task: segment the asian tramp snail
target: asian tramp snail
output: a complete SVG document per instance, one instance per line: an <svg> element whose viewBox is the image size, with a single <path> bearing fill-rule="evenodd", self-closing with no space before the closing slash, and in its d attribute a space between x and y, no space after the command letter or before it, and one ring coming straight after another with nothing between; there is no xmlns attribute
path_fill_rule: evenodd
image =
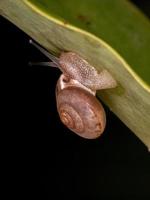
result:
<svg viewBox="0 0 150 200"><path fill-rule="evenodd" d="M117 84L116 82L107 70L102 70L100 73L85 60L77 54L73 52L62 52L58 58L50 54L49 52L42 48L31 40L30 39L30 43L32 44L51 60L51 62L45 62L35 63L37 64L59 68L62 72L62 73L57 83L56 88L56 99L57 109L62 123L66 125L70 129L77 134L84 138L93 139L99 137L103 132L105 128L106 124L106 116L103 107L100 103L95 96L96 94L96 90L111 88L115 88Z"/></svg>

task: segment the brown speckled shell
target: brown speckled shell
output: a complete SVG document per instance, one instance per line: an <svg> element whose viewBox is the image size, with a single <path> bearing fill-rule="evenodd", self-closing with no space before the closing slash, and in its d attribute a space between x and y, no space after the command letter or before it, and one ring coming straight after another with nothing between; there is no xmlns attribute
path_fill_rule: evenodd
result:
<svg viewBox="0 0 150 200"><path fill-rule="evenodd" d="M93 139L98 137L103 133L106 123L106 119L105 112L101 104L100 103L93 95L81 88L73 86L71 86L57 92L57 87L56 90L56 96L57 106L58 112L62 122L70 129L74 132L82 137L89 139ZM57 86L58 88L58 83Z"/></svg>

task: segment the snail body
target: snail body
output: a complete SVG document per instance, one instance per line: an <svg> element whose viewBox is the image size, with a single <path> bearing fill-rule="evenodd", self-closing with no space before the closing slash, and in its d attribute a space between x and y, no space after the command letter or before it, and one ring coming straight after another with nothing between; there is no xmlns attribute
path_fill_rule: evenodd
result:
<svg viewBox="0 0 150 200"><path fill-rule="evenodd" d="M99 73L98 71L79 55L73 52L62 52L59 58L52 55L44 49L39 46L33 42L29 41L36 47L44 54L50 59L52 60L52 62L42 63L38 63L42 65L46 65L59 68L63 72L59 79L56 86L56 100L57 108L61 121L65 125L71 130L82 137L92 139L99 137L103 132L105 128L106 124L106 117L105 112L101 103L97 100L95 96L96 94L96 90L116 87L116 82L107 70L103 70Z"/></svg>
<svg viewBox="0 0 150 200"><path fill-rule="evenodd" d="M69 75L71 79L78 80L80 83L93 90L97 90L116 87L116 82L112 77L107 71L108 70L103 70L102 72L98 73L98 71L85 60L80 56L76 53L72 52L62 52L60 56L59 62L60 68L60 69L64 75Z"/></svg>

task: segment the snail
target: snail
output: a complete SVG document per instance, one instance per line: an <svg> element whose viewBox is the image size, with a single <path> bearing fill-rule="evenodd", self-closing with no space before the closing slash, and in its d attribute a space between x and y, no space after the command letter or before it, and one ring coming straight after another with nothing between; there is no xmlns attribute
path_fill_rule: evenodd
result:
<svg viewBox="0 0 150 200"><path fill-rule="evenodd" d="M112 88L116 87L117 83L116 82L107 70L103 69L100 73L84 59L76 53L72 52L62 52L58 58L51 54L49 52L38 45L31 40L30 39L30 43L32 44L51 60L50 62L45 62L35 63L46 66L55 67L60 69L62 73L59 78L56 87L56 102L58 113L63 124L67 126L70 130L74 132L83 138L92 139L99 137L104 131L106 124L106 115L104 109L102 105L95 96L96 94L96 90Z"/></svg>

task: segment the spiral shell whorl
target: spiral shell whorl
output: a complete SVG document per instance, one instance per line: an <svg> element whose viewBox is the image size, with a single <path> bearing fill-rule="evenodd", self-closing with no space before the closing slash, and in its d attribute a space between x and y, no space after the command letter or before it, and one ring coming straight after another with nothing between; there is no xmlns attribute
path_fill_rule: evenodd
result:
<svg viewBox="0 0 150 200"><path fill-rule="evenodd" d="M71 86L59 91L56 90L57 109L62 122L70 129L82 137L90 139L96 138L101 135L104 130L106 122L106 119L104 110L102 106L98 100L91 94L83 89L79 87L73 86ZM57 87L59 87L59 82L58 80Z"/></svg>
<svg viewBox="0 0 150 200"><path fill-rule="evenodd" d="M77 112L72 106L68 104L63 103L58 106L60 107L58 107L61 120L67 127L75 131L76 132L81 132L79 133L83 132L84 129L84 125L82 120L80 116Z"/></svg>

